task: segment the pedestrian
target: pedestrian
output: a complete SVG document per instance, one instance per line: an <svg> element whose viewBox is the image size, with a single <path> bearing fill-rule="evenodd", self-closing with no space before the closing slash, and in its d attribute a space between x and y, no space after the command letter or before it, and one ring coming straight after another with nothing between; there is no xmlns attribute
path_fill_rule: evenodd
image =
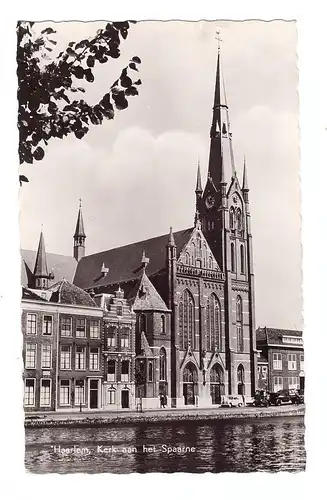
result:
<svg viewBox="0 0 327 500"><path fill-rule="evenodd" d="M167 405L167 397L165 393L164 398L164 409Z"/></svg>
<svg viewBox="0 0 327 500"><path fill-rule="evenodd" d="M163 394L160 394L160 408L163 408L164 406L164 398Z"/></svg>

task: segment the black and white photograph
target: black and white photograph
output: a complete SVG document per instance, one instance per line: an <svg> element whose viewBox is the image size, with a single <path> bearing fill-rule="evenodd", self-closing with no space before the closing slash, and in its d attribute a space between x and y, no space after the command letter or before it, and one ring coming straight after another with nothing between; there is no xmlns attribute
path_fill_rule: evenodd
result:
<svg viewBox="0 0 327 500"><path fill-rule="evenodd" d="M286 20L217 20L211 21L19 21L17 25L17 68L21 289L22 383L25 438L25 469L32 474L114 473L303 472L306 468L305 424L306 374L302 290L302 271L297 21Z"/></svg>

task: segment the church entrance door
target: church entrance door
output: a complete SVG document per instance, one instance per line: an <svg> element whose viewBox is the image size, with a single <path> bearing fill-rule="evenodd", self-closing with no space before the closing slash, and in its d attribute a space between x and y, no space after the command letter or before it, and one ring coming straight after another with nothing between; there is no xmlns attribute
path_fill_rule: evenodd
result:
<svg viewBox="0 0 327 500"><path fill-rule="evenodd" d="M225 392L224 387L224 375L223 370L217 362L212 368L210 372L210 391L212 400L212 404L221 404L222 396Z"/></svg>
<svg viewBox="0 0 327 500"><path fill-rule="evenodd" d="M183 389L184 405L195 405L195 397L197 394L197 373L195 365L192 363L188 363L184 369L183 374Z"/></svg>

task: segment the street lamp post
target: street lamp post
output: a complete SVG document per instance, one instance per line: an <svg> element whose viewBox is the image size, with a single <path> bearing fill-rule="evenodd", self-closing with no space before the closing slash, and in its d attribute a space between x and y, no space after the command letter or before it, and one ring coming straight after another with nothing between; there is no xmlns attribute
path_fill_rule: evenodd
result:
<svg viewBox="0 0 327 500"><path fill-rule="evenodd" d="M82 389L84 385L84 384L83 380L79 380L80 394L80 412L82 412Z"/></svg>

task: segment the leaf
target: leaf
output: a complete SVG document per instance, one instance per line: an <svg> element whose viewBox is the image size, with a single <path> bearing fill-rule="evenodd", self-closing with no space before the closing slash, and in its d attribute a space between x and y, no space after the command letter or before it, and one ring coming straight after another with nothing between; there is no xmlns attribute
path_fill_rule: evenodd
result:
<svg viewBox="0 0 327 500"><path fill-rule="evenodd" d="M72 73L76 78L81 79L84 77L84 73L86 76L87 69L86 71L80 66L73 66L71 72L72 70Z"/></svg>
<svg viewBox="0 0 327 500"><path fill-rule="evenodd" d="M49 42L53 44L53 45L57 45L57 41L50 39L49 38Z"/></svg>
<svg viewBox="0 0 327 500"><path fill-rule="evenodd" d="M22 182L29 182L28 178L27 177L23 175L19 175L19 178L20 186L22 186Z"/></svg>
<svg viewBox="0 0 327 500"><path fill-rule="evenodd" d="M138 71L138 70L135 63L134 62L130 62L132 63L129 63L129 67L133 70Z"/></svg>
<svg viewBox="0 0 327 500"><path fill-rule="evenodd" d="M139 64L141 63L141 59L137 56L133 56L135 57L132 57L131 61L133 61Z"/></svg>
<svg viewBox="0 0 327 500"><path fill-rule="evenodd" d="M90 56L89 55L86 61L87 66L90 67L94 67L95 61L94 57Z"/></svg>
<svg viewBox="0 0 327 500"><path fill-rule="evenodd" d="M141 85L142 83L142 82L139 78L135 83L134 81L134 85Z"/></svg>
<svg viewBox="0 0 327 500"><path fill-rule="evenodd" d="M139 94L138 89L136 87L130 86L132 87L127 88L125 92L125 95L128 96L134 96Z"/></svg>
<svg viewBox="0 0 327 500"><path fill-rule="evenodd" d="M50 27L47 28L41 31L41 34L50 34L55 33L57 32Z"/></svg>
<svg viewBox="0 0 327 500"><path fill-rule="evenodd" d="M40 146L36 148L33 154L34 159L38 161L43 159L44 155L45 154L43 149Z"/></svg>
<svg viewBox="0 0 327 500"><path fill-rule="evenodd" d="M84 73L85 77L86 80L91 83L94 81L94 75L92 73L91 69L86 69Z"/></svg>

